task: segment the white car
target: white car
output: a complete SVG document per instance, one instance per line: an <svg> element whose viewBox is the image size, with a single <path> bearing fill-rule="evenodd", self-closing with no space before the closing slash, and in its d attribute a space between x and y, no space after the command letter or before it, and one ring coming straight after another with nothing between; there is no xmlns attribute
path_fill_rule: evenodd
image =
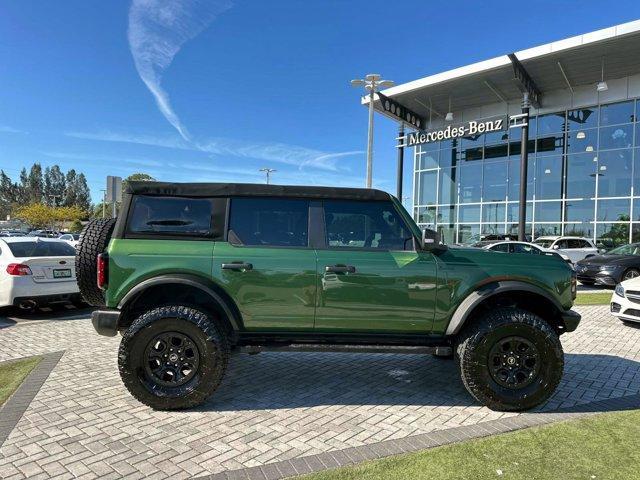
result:
<svg viewBox="0 0 640 480"><path fill-rule="evenodd" d="M77 248L77 246L79 242L79 236L81 235L77 234L66 233L59 236L58 239L66 242L70 244L72 247Z"/></svg>
<svg viewBox="0 0 640 480"><path fill-rule="evenodd" d="M533 243L545 249L552 250L565 255L574 263L591 256L598 255L600 252L592 240L580 237L564 236L544 236L536 239Z"/></svg>
<svg viewBox="0 0 640 480"><path fill-rule="evenodd" d="M572 262L568 256L556 250L548 249L544 248L539 245L533 243L516 241L505 241L503 242L499 242L483 247L484 249L509 253L536 254L555 256L560 258L571 265Z"/></svg>
<svg viewBox="0 0 640 480"><path fill-rule="evenodd" d="M39 306L60 302L70 302L80 305L81 299L76 281L75 266L75 249L66 242L61 240L36 237L5 237L0 239L0 307L9 306L16 306L24 310L32 310Z"/></svg>
<svg viewBox="0 0 640 480"><path fill-rule="evenodd" d="M624 281L617 285L611 298L610 307L611 314L617 317L624 322L629 322L640 323L640 277L636 277L632 279Z"/></svg>

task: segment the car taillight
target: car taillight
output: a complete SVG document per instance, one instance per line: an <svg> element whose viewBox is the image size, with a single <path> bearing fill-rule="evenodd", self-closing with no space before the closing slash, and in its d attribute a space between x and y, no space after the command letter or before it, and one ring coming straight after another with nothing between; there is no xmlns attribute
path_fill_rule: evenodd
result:
<svg viewBox="0 0 640 480"><path fill-rule="evenodd" d="M97 286L103 290L107 288L108 278L108 254L103 253L98 255L97 260Z"/></svg>
<svg viewBox="0 0 640 480"><path fill-rule="evenodd" d="M32 275L32 271L28 265L12 263L7 266L6 270L9 275L17 276L21 276Z"/></svg>

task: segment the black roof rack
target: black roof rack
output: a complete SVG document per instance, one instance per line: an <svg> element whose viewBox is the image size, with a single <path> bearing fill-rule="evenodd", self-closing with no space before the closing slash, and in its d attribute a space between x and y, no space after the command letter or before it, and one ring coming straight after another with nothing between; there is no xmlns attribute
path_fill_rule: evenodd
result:
<svg viewBox="0 0 640 480"><path fill-rule="evenodd" d="M386 200L392 197L389 193L377 189L301 186L254 184L232 183L183 183L136 181L128 181L126 185L125 193L138 195L208 197L245 196L258 196L289 197L324 199Z"/></svg>

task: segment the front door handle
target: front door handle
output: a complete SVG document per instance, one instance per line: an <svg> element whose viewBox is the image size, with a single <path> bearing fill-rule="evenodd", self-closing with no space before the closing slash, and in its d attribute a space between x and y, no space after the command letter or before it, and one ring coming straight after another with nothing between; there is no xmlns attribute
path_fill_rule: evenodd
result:
<svg viewBox="0 0 640 480"><path fill-rule="evenodd" d="M243 271L252 270L254 266L250 263L242 262L233 262L231 263L223 263L222 265L222 269L225 270L230 270Z"/></svg>
<svg viewBox="0 0 640 480"><path fill-rule="evenodd" d="M328 273L354 273L357 271L356 270L355 266L347 265L331 265L325 267L325 271Z"/></svg>

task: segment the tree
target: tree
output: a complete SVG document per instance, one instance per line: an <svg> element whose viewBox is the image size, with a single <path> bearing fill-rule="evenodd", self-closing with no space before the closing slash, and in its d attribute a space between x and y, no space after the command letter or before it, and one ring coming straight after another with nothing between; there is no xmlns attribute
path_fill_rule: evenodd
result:
<svg viewBox="0 0 640 480"><path fill-rule="evenodd" d="M148 174L141 172L137 172L130 175L123 180L122 189L125 190L127 182L132 181L155 181L155 178Z"/></svg>
<svg viewBox="0 0 640 480"><path fill-rule="evenodd" d="M0 216L2 220L11 213L13 206L17 200L16 197L17 185L13 183L10 177L2 170L0 170Z"/></svg>
<svg viewBox="0 0 640 480"><path fill-rule="evenodd" d="M53 165L51 168L47 167L44 176L44 189L45 201L48 205L59 206L63 204L65 195L66 183L65 177L58 165Z"/></svg>
<svg viewBox="0 0 640 480"><path fill-rule="evenodd" d="M26 197L27 201L32 203L39 202L43 201L43 174L41 165L38 163L34 163L31 168L29 174L27 178L27 186Z"/></svg>
<svg viewBox="0 0 640 480"><path fill-rule="evenodd" d="M83 228L83 224L82 223L79 219L75 219L72 223L69 228L70 233L79 233L81 232Z"/></svg>
<svg viewBox="0 0 640 480"><path fill-rule="evenodd" d="M84 174L80 173L76 178L76 200L75 205L79 207L82 211L87 212L91 209L91 196L89 188Z"/></svg>
<svg viewBox="0 0 640 480"><path fill-rule="evenodd" d="M64 196L63 205L66 206L77 205L77 183L76 181L77 175L74 169L70 169L66 175L66 186Z"/></svg>
<svg viewBox="0 0 640 480"><path fill-rule="evenodd" d="M33 228L56 228L57 225L61 225L65 222L81 218L86 217L86 213L77 206L59 207L53 207L41 203L33 203L16 208L14 216L30 225Z"/></svg>
<svg viewBox="0 0 640 480"><path fill-rule="evenodd" d="M16 195L15 202L22 205L26 204L29 200L28 193L28 175L26 170L27 169L23 167L20 173L19 184L16 184Z"/></svg>

